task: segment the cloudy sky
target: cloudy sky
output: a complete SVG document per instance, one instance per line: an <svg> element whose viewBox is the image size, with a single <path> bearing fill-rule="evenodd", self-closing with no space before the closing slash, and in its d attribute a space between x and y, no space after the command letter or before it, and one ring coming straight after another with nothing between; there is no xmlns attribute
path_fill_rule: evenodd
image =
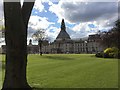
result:
<svg viewBox="0 0 120 90"><path fill-rule="evenodd" d="M86 1L88 2L84 2L81 0L61 0L57 1L49 0L36 0L29 22L28 29L28 38L31 38L32 34L37 30L41 28L46 30L46 32L51 41L54 41L60 31L60 26L62 19L62 17L65 21L67 31L72 39L86 37L91 34L95 34L96 33L100 30L101 31L107 31L111 28L113 27L114 23L118 18L118 4L117 0L113 0L110 2L106 1L102 2L96 2L100 0L98 0L91 2L88 0ZM0 23L1 25L3 16L2 12L3 12L2 6L2 2L0 0Z"/></svg>

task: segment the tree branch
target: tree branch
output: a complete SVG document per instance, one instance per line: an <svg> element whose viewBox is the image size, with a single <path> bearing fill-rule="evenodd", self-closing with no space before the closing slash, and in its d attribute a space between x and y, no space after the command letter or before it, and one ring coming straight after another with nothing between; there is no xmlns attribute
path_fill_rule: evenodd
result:
<svg viewBox="0 0 120 90"><path fill-rule="evenodd" d="M23 7L22 5L22 10L23 20L26 27L27 27L30 16L33 8L35 0L33 0L34 2L29 2L26 0L24 0Z"/></svg>

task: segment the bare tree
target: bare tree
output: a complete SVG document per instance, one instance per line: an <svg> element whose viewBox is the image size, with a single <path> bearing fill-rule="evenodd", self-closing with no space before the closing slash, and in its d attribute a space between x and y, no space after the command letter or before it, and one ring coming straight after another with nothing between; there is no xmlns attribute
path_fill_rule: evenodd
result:
<svg viewBox="0 0 120 90"><path fill-rule="evenodd" d="M38 40L39 49L39 53L42 57L42 45L45 40L47 40L47 36L45 32L45 29L38 29L32 36L37 42Z"/></svg>
<svg viewBox="0 0 120 90"><path fill-rule="evenodd" d="M6 57L5 72L5 76L2 89L5 90L9 88L20 88L22 89L27 88L31 89L31 88L28 83L26 77L27 57L27 31L28 23L31 13L32 9L34 5L34 2L28 2L25 0L24 1L23 5L21 8L20 1L18 0L18 2L6 2L6 0L4 0L4 8L5 26L5 33L6 51Z"/></svg>

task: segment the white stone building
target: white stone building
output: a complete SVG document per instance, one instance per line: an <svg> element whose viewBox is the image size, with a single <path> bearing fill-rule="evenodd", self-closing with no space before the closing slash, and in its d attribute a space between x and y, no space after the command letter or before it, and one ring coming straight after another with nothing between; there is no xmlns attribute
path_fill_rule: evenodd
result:
<svg viewBox="0 0 120 90"><path fill-rule="evenodd" d="M47 53L45 52L50 53L94 53L103 51L104 49L102 45L99 44L101 43L99 43L101 39L100 37L101 36L97 34L91 35L89 35L89 37L85 39L76 40L72 40L66 30L65 24L63 19L61 25L61 30L56 39L57 40L53 40L55 41L51 43L46 46L43 46L42 49L43 53Z"/></svg>
<svg viewBox="0 0 120 90"><path fill-rule="evenodd" d="M101 39L100 37L101 36L97 34L91 35L89 35L89 37L85 39L73 40L72 40L66 30L65 23L64 24L64 20L63 18L61 25L61 30L57 37L54 41L55 42L49 43L47 42L49 41L43 41L42 46L42 53L47 53L45 54L52 53L68 53L66 54L71 53L95 53L103 51L105 48L99 43ZM32 45L31 41L30 44L28 46L28 53L37 53L41 52L39 50L39 46L37 45ZM5 47L4 45L2 50L5 54Z"/></svg>

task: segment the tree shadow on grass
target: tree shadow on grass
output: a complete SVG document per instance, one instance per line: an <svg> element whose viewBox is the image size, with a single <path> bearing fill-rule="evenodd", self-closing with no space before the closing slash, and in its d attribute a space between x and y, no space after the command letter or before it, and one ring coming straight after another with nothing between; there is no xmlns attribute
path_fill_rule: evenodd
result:
<svg viewBox="0 0 120 90"><path fill-rule="evenodd" d="M46 56L44 57L52 60L75 60L71 57L68 57L58 56Z"/></svg>

